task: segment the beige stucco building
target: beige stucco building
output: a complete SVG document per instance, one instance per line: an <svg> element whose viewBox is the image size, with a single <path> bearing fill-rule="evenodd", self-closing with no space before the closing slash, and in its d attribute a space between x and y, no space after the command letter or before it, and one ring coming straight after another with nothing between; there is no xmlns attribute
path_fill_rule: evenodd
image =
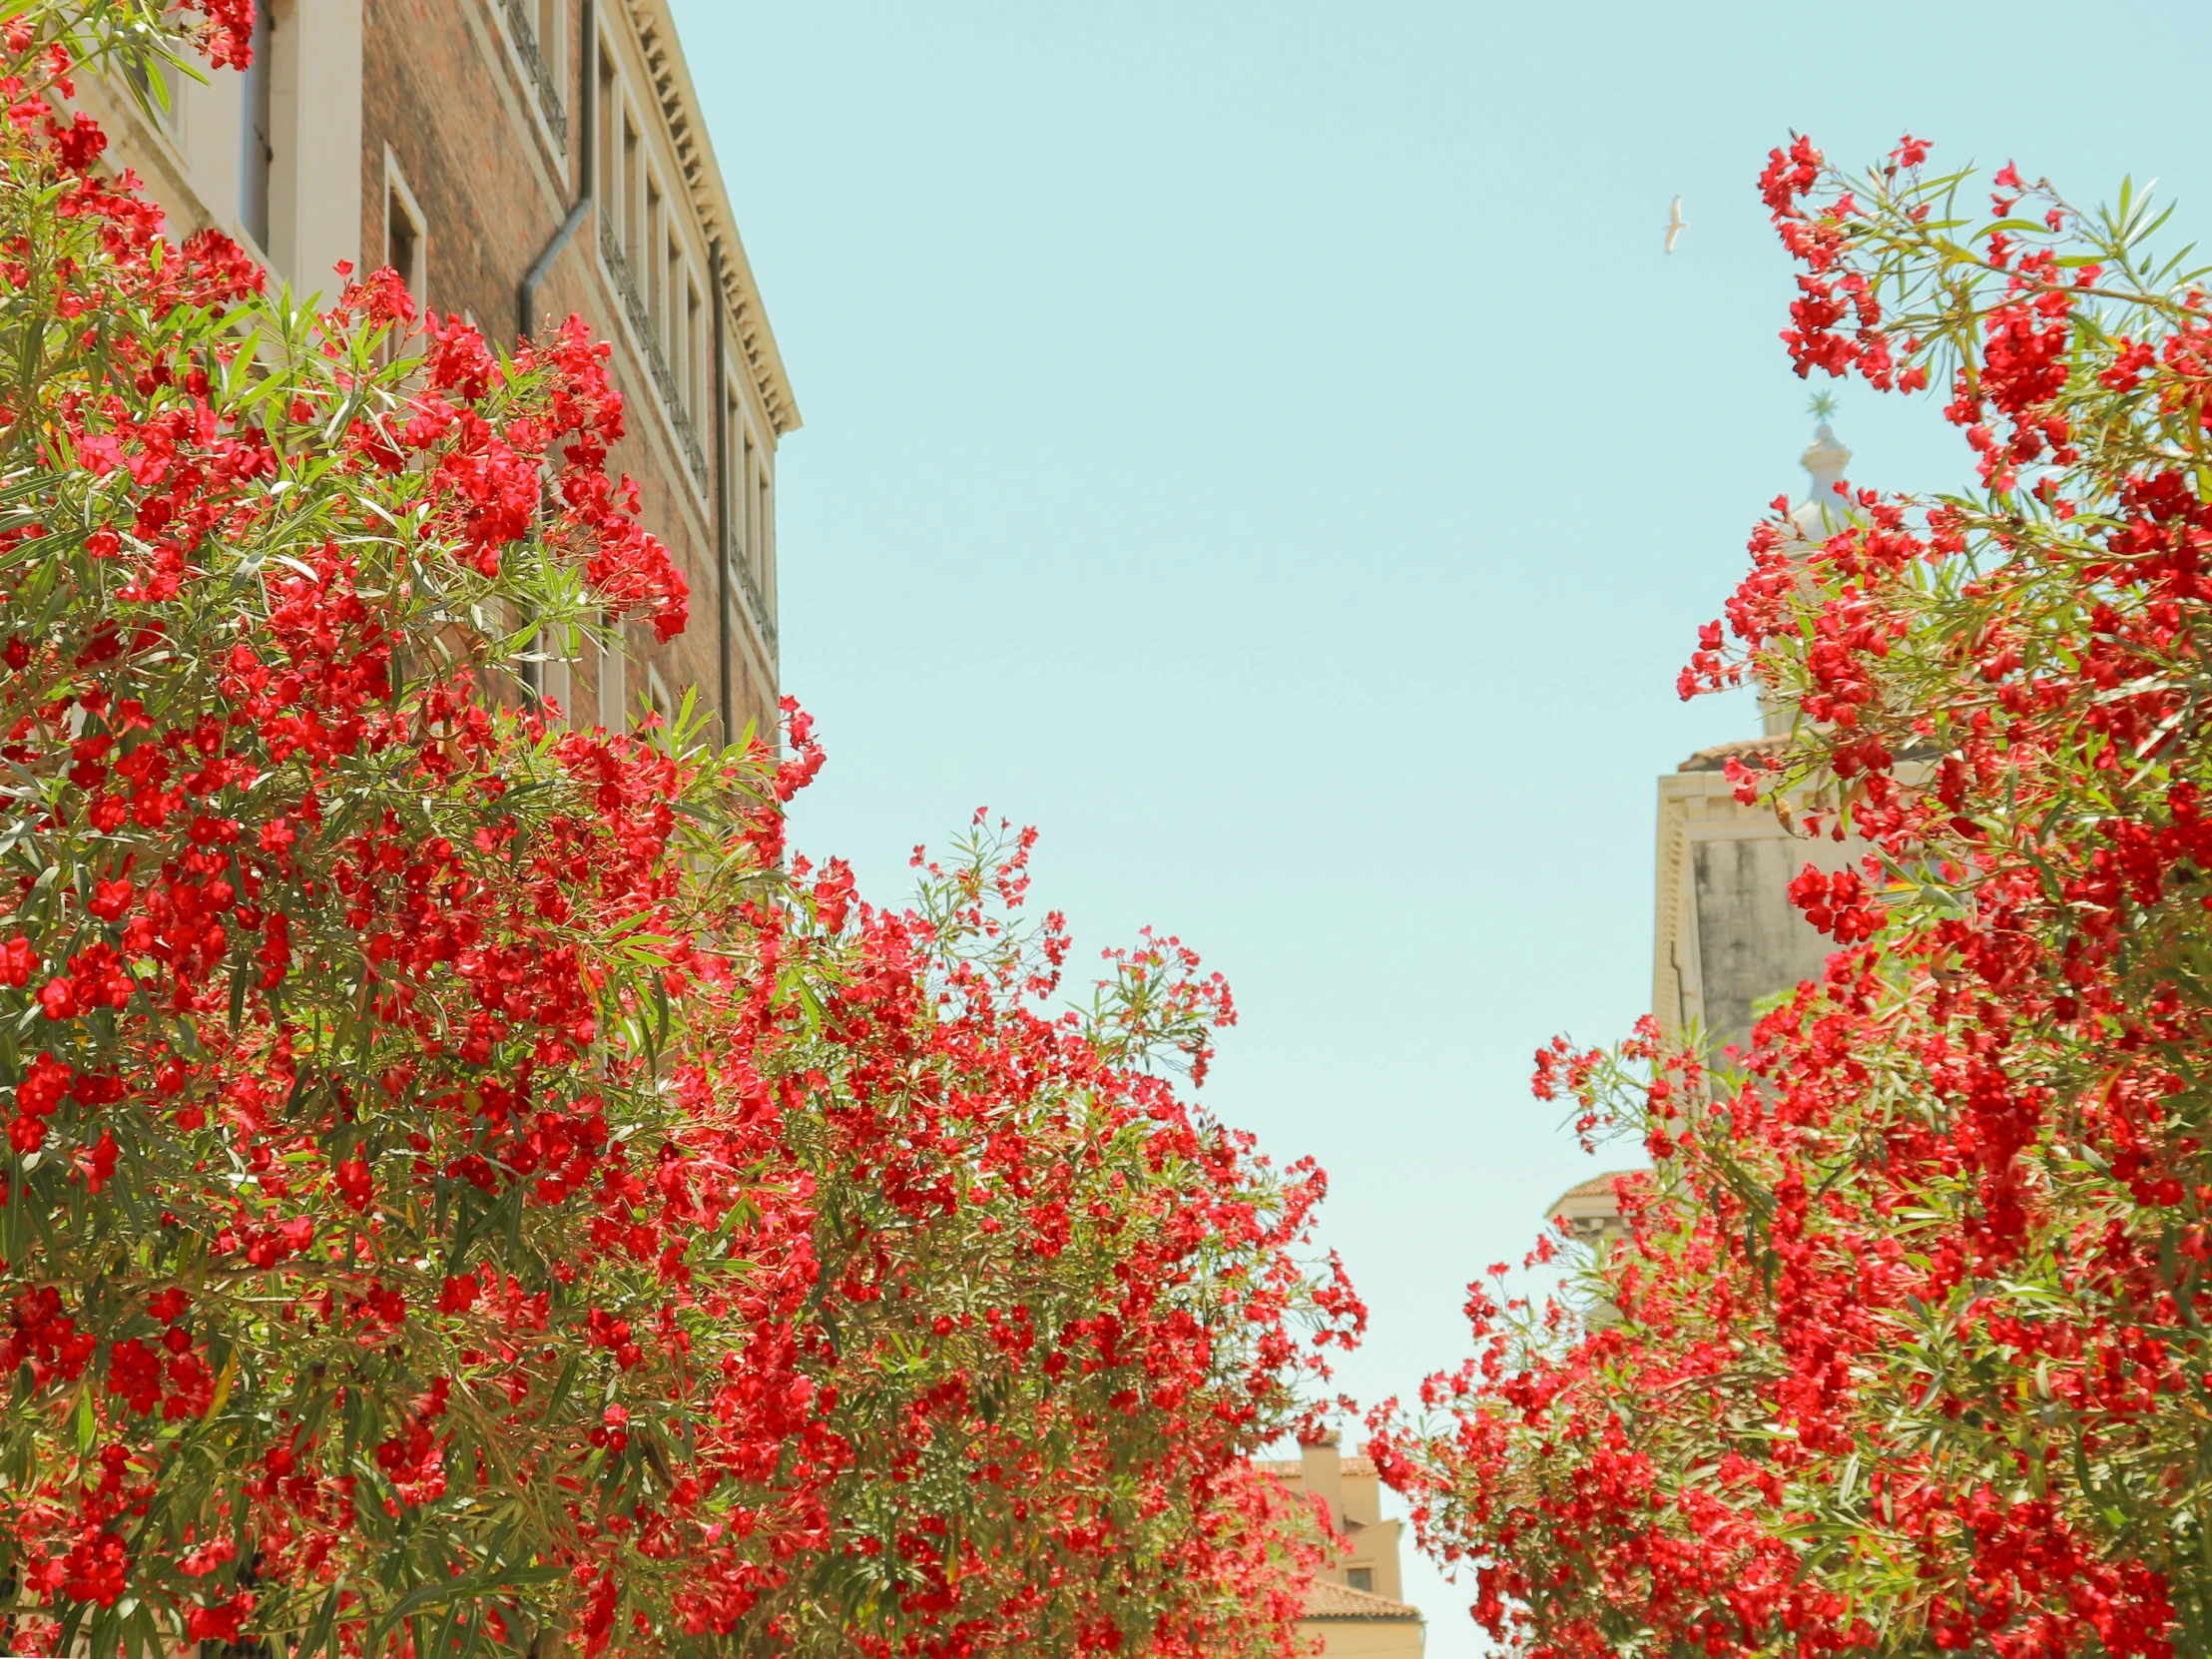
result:
<svg viewBox="0 0 2212 1659"><path fill-rule="evenodd" d="M87 104L111 136L110 161L136 170L166 211L173 238L210 226L240 242L300 296L336 292L335 267L396 269L421 305L465 316L501 345L573 312L612 345L611 371L625 398L628 430L609 464L637 480L645 526L668 546L691 586L691 628L664 646L633 626L622 652L560 651L525 674L578 723L620 727L694 689L733 736L751 720L773 735L778 692L776 451L800 420L666 0L261 0L254 68L171 86L168 111L148 120L121 86L87 86Z"/></svg>
<svg viewBox="0 0 2212 1659"><path fill-rule="evenodd" d="M1299 1459L1267 1461L1260 1466L1283 1481L1294 1494L1316 1493L1327 1502L1334 1524L1349 1540L1348 1552L1324 1566L1310 1592L1300 1634L1332 1659L1419 1659L1424 1642L1420 1611L1402 1601L1399 1554L1402 1523L1381 1513L1381 1481L1374 1461L1364 1456L1342 1457L1336 1433L1302 1449Z"/></svg>

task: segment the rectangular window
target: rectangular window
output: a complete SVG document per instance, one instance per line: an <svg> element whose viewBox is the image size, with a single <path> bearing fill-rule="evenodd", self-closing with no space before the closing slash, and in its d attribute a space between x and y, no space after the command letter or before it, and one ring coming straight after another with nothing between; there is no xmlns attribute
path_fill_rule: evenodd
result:
<svg viewBox="0 0 2212 1659"><path fill-rule="evenodd" d="M709 331L705 322L703 300L696 286L686 277L687 294L685 339L686 345L681 372L684 380L685 405L695 421L703 416L701 390L703 383L700 372Z"/></svg>
<svg viewBox="0 0 2212 1659"><path fill-rule="evenodd" d="M772 478L765 465L757 456L756 493L756 530L755 565L756 577L764 596L764 608L775 591L774 568L774 533Z"/></svg>
<svg viewBox="0 0 2212 1659"><path fill-rule="evenodd" d="M557 147L565 151L568 143L565 91L566 0L503 0L508 35L539 114Z"/></svg>
<svg viewBox="0 0 2212 1659"><path fill-rule="evenodd" d="M665 289L666 323L664 343L677 403L689 411L690 306L688 300L689 280L681 245L674 238L673 214L671 215L670 236L664 255L663 284Z"/></svg>
<svg viewBox="0 0 2212 1659"><path fill-rule="evenodd" d="M757 584L762 580L765 532L764 519L767 485L758 444L748 428L745 445L745 470L747 530L746 545L749 558L749 574Z"/></svg>
<svg viewBox="0 0 2212 1659"><path fill-rule="evenodd" d="M777 632L769 596L773 589L760 574L769 564L764 538L764 518L771 505L765 486L768 478L746 416L746 400L742 384L732 377L724 385L725 412L724 435L729 495L724 504L724 579L732 590L727 597L734 626L748 616L773 657L777 647Z"/></svg>
<svg viewBox="0 0 2212 1659"><path fill-rule="evenodd" d="M693 482L702 493L708 489L712 470L696 415L704 393L697 376L701 301L684 240L681 195L668 192L652 158L644 126L650 106L631 103L609 42L601 37L600 84L608 139L602 148L598 236L603 272Z"/></svg>
<svg viewBox="0 0 2212 1659"><path fill-rule="evenodd" d="M125 74L129 84L142 105L142 112L148 116L157 128L174 139L181 137L181 107L178 101L177 78L166 72L159 60L151 58L141 63L126 65Z"/></svg>
<svg viewBox="0 0 2212 1659"><path fill-rule="evenodd" d="M612 649L602 648L599 681L599 724L610 732L626 731L628 725L627 656L627 639L619 624L610 617L608 621L616 630L616 640Z"/></svg>
<svg viewBox="0 0 2212 1659"><path fill-rule="evenodd" d="M385 237L382 264L395 272L415 301L419 313L426 304L427 234L423 214L387 149L386 172Z"/></svg>
<svg viewBox="0 0 2212 1659"><path fill-rule="evenodd" d="M572 701L572 677L569 663L558 654L559 642L546 635L543 647L548 653L548 660L540 666L539 695L544 703L557 706L564 726L573 718Z"/></svg>
<svg viewBox="0 0 2212 1659"><path fill-rule="evenodd" d="M240 204L240 222L258 250L268 255L271 230L271 185L275 156L274 139L272 37L274 23L269 0L256 0L251 63L241 78L243 103Z"/></svg>
<svg viewBox="0 0 2212 1659"><path fill-rule="evenodd" d="M753 467L754 449L751 433L744 420L741 401L734 446L733 487L733 523L738 561L748 583L754 580L753 560L755 547Z"/></svg>
<svg viewBox="0 0 2212 1659"><path fill-rule="evenodd" d="M642 253L645 246L645 217L647 209L642 135L626 100L622 113L623 175L623 256L634 272L642 267Z"/></svg>
<svg viewBox="0 0 2212 1659"><path fill-rule="evenodd" d="M602 240L608 240L608 228L620 225L621 153L619 136L622 129L618 82L611 55L603 45L597 56L597 120L598 146L596 191Z"/></svg>
<svg viewBox="0 0 2212 1659"><path fill-rule="evenodd" d="M645 285L649 327L655 343L665 347L668 334L667 292L665 263L641 258L633 263L634 274ZM665 236L666 215L664 199L656 181L649 176L646 189L645 241L640 252L648 251Z"/></svg>
<svg viewBox="0 0 2212 1659"><path fill-rule="evenodd" d="M722 502L726 569L742 563L747 555L744 522L745 482L743 470L743 401L734 385L724 388L723 462L725 496Z"/></svg>
<svg viewBox="0 0 2212 1659"><path fill-rule="evenodd" d="M1367 1567L1356 1567L1348 1569L1347 1576L1349 1587L1355 1590L1371 1593L1374 1591L1374 1569Z"/></svg>

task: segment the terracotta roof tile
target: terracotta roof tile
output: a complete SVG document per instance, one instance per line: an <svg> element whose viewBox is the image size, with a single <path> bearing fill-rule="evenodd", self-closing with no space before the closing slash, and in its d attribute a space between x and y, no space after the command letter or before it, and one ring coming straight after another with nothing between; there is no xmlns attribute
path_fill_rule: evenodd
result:
<svg viewBox="0 0 2212 1659"><path fill-rule="evenodd" d="M1683 773L1725 771L1728 761L1749 754L1787 748L1787 740L1763 736L1735 740L1703 749L1678 765L1677 771Z"/></svg>
<svg viewBox="0 0 2212 1659"><path fill-rule="evenodd" d="M1308 1592L1305 1617L1310 1620L1419 1621L1421 1616L1417 1608L1378 1595L1326 1581L1313 1583Z"/></svg>
<svg viewBox="0 0 2212 1659"><path fill-rule="evenodd" d="M1588 1179L1568 1189L1561 1197L1560 1202L1580 1197L1613 1197L1614 1183L1620 1172L1609 1172Z"/></svg>

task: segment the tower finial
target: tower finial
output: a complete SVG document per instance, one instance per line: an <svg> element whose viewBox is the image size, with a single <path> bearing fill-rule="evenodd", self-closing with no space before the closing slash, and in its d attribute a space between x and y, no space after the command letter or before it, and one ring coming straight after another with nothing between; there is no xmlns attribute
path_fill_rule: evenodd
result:
<svg viewBox="0 0 2212 1659"><path fill-rule="evenodd" d="M1838 403L1834 395L1825 391L1813 394L1807 411L1823 423L1831 420L1837 411Z"/></svg>
<svg viewBox="0 0 2212 1659"><path fill-rule="evenodd" d="M1814 395L1810 410L1818 419L1814 439L1799 459L1812 478L1812 494L1798 516L1801 530L1809 540L1820 541L1845 524L1847 505L1838 498L1837 490L1853 454L1836 435L1828 419L1835 411L1836 399L1825 392Z"/></svg>

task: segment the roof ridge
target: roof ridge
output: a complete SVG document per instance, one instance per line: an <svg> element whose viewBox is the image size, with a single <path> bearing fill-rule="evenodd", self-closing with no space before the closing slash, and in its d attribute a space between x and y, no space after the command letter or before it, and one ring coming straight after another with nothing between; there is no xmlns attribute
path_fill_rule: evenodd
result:
<svg viewBox="0 0 2212 1659"><path fill-rule="evenodd" d="M732 320L731 347L745 364L771 422L780 437L802 425L796 398L735 219L735 214L669 0L622 0L651 82L653 94L706 237L722 244L723 298Z"/></svg>

